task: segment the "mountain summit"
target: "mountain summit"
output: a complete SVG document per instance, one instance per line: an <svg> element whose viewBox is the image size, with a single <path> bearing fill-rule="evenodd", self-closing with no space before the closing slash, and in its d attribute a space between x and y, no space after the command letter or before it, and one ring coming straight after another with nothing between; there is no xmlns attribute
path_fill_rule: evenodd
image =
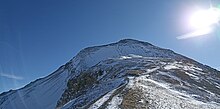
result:
<svg viewBox="0 0 220 109"><path fill-rule="evenodd" d="M77 108L94 109L103 108L110 109L116 109L120 108L125 109L168 109L172 108L185 109L220 109L220 72L210 67L197 62L191 59L176 53L171 50L160 48L149 43L132 39L124 39L115 43L99 46L85 48L69 61L54 72L46 77L38 79L22 88L17 90L14 90L0 94L0 109L79 109Z"/></svg>
<svg viewBox="0 0 220 109"><path fill-rule="evenodd" d="M185 60L186 58L178 54L177 54L172 51L167 49L163 49L155 46L149 43L136 40L132 39L125 39L118 41L118 42L106 45L91 47L86 48L79 52L71 61L73 65L74 66L75 66L77 70L80 70L91 67L92 66L103 60L109 59L112 58L116 58L133 54L142 56L147 57L154 57L167 58L180 59Z"/></svg>

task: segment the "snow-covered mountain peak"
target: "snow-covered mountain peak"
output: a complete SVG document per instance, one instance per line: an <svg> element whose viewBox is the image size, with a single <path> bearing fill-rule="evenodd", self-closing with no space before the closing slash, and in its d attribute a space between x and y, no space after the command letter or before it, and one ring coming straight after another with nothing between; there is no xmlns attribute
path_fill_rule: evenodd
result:
<svg viewBox="0 0 220 109"><path fill-rule="evenodd" d="M118 58L122 56L126 56L131 54L136 55L138 55L146 57L155 57L168 58L181 59L182 57L181 55L177 54L172 51L167 49L163 49L155 46L147 42L144 42L132 39L124 39L115 43L99 46L89 47L84 49L77 54L71 61L73 66L79 71L86 69L94 65L103 60L114 58Z"/></svg>
<svg viewBox="0 0 220 109"><path fill-rule="evenodd" d="M125 43L132 42L136 43L141 42L139 40L131 39L122 39L117 42L118 43Z"/></svg>
<svg viewBox="0 0 220 109"><path fill-rule="evenodd" d="M180 109L219 109L220 105L220 72L212 68L199 63L193 60L176 53L168 49L160 48L149 43L131 39L124 39L115 43L99 46L89 47L82 50L71 60L57 70L46 77L37 80L20 89L7 92L0 94L0 109L74 109L78 108L89 109L96 109L100 108L105 109L113 109L117 108L128 109L143 109L147 108L152 109L167 109L171 108Z"/></svg>
<svg viewBox="0 0 220 109"><path fill-rule="evenodd" d="M147 42L145 42L133 39L123 39L115 43L120 44L141 44L146 45L153 46L153 45Z"/></svg>

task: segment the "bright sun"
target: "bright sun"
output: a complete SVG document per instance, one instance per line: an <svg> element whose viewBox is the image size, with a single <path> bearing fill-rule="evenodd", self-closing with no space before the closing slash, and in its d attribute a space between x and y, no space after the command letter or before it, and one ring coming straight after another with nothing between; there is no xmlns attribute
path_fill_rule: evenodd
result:
<svg viewBox="0 0 220 109"><path fill-rule="evenodd" d="M210 26L214 24L217 24L220 20L220 10L217 8L211 8L207 10L200 10L194 13L191 18L190 22L191 26L192 26L198 29L203 28L209 27Z"/></svg>
<svg viewBox="0 0 220 109"><path fill-rule="evenodd" d="M196 28L196 30L177 37L177 39L186 39L196 37L202 36L208 34L212 32L213 28L213 27L218 26L219 26L220 20L220 9L218 8L212 8L214 7L210 8L206 10L201 10L195 12L195 14L194 12L190 18L190 26L192 26L195 30Z"/></svg>

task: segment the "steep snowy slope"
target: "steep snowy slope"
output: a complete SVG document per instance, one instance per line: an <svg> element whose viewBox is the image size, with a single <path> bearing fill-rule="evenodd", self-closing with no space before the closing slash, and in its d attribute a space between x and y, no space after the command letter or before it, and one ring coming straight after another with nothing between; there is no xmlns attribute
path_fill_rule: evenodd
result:
<svg viewBox="0 0 220 109"><path fill-rule="evenodd" d="M68 71L64 69L64 66L63 66L56 71L50 75L42 79L39 79L25 86L25 87L18 90L16 90L10 91L6 93L2 93L0 96L0 109L54 109L56 105L56 103L59 99L64 91L65 90L68 79L68 75L69 75Z"/></svg>
<svg viewBox="0 0 220 109"><path fill-rule="evenodd" d="M87 70L80 73L80 76L70 79L68 87L62 96L58 103L57 107L65 109L80 108L88 108L92 109L103 108L107 108L111 109L116 108L132 109L137 108L163 109L167 109L172 108L176 109L180 108L189 109L220 109L220 75L218 71L210 72L206 72L209 70L206 68L202 68L189 62L176 61L175 59L166 58L150 57L145 57L134 55L130 55L128 56L123 56L119 58L109 59L101 62L92 67ZM88 80L90 81L81 83Z"/></svg>
<svg viewBox="0 0 220 109"><path fill-rule="evenodd" d="M66 64L60 67L57 71L46 77L35 81L20 89L3 93L0 96L0 109L47 109L62 108L66 109L83 108L123 108L127 109L140 108L164 109L168 108L205 109L209 108L218 109L220 108L220 72L181 55L177 54L170 50L160 48L146 42L143 42L131 39L126 39L118 42L106 45L86 48L81 51L71 60Z"/></svg>

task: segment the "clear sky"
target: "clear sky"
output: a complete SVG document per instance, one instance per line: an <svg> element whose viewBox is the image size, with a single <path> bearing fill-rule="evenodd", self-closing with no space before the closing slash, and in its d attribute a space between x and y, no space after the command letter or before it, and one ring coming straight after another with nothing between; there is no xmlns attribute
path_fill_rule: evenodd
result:
<svg viewBox="0 0 220 109"><path fill-rule="evenodd" d="M179 40L175 37L184 34L193 30L188 24L188 18L190 14L195 8L200 7L206 8L210 5L208 0L0 0L0 92L21 87L30 82L40 77L43 77L53 72L60 66L66 63L73 57L83 48L95 45L105 44L118 41L123 38L131 38L146 41L158 46L171 49L178 53L185 55L198 61L216 68L220 67L220 39L216 32L202 37L193 38L185 40ZM218 1L213 0L213 3L217 3Z"/></svg>

